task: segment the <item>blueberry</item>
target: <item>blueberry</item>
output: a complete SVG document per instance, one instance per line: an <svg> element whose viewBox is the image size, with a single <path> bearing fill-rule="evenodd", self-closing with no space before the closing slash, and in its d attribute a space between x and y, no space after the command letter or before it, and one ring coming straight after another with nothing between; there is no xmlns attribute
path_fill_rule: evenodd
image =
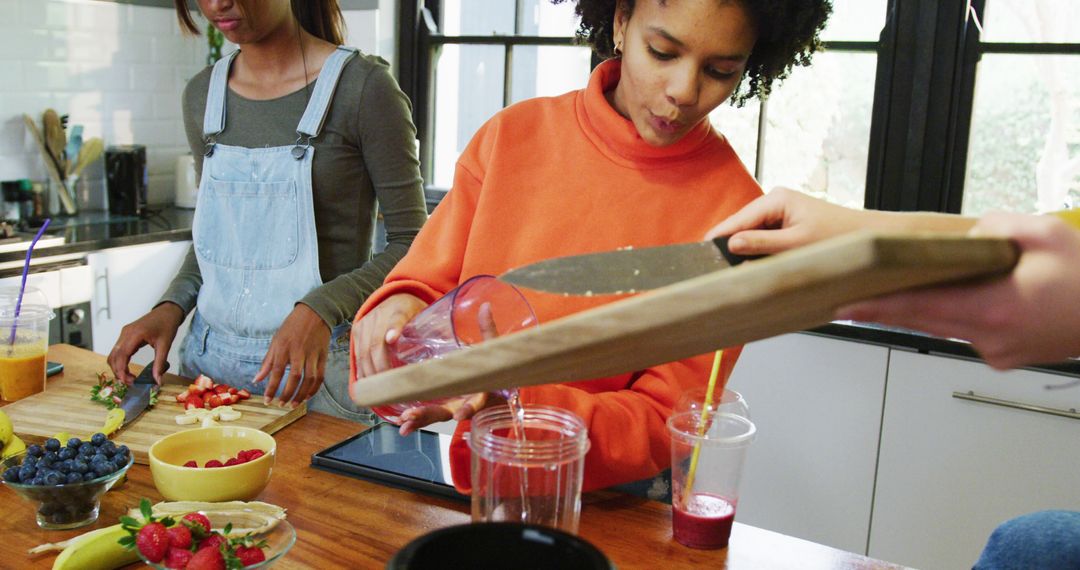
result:
<svg viewBox="0 0 1080 570"><path fill-rule="evenodd" d="M55 438L50 438L46 440L44 446L46 451L51 451L55 452L60 450L61 446L60 441Z"/></svg>
<svg viewBox="0 0 1080 570"><path fill-rule="evenodd" d="M89 464L81 459L78 459L73 462L72 467L72 471L82 474L88 472L90 468Z"/></svg>
<svg viewBox="0 0 1080 570"><path fill-rule="evenodd" d="M108 441L101 445L100 451L110 458L116 453L116 447L115 443L111 441Z"/></svg>
<svg viewBox="0 0 1080 570"><path fill-rule="evenodd" d="M101 477L106 475L112 472L112 465L106 462L102 462L94 465L93 470L97 477Z"/></svg>
<svg viewBox="0 0 1080 570"><path fill-rule="evenodd" d="M58 453L58 457L62 460L69 460L73 458L77 455L76 451L70 448L62 448Z"/></svg>
<svg viewBox="0 0 1080 570"><path fill-rule="evenodd" d="M61 483L61 474L56 471L50 471L43 479L45 485L57 485Z"/></svg>
<svg viewBox="0 0 1080 570"><path fill-rule="evenodd" d="M104 434L99 432L94 434L91 439L91 443L95 446L99 447L105 444L107 438Z"/></svg>
<svg viewBox="0 0 1080 570"><path fill-rule="evenodd" d="M93 470L89 470L81 476L83 476L83 481L90 481L97 478L97 476Z"/></svg>
<svg viewBox="0 0 1080 570"><path fill-rule="evenodd" d="M41 476L36 475L31 481L30 484L33 485L37 486L44 485L44 478Z"/></svg>
<svg viewBox="0 0 1080 570"><path fill-rule="evenodd" d="M82 441L79 437L73 437L68 440L67 445L68 447L76 450L82 445Z"/></svg>
<svg viewBox="0 0 1080 570"><path fill-rule="evenodd" d="M31 467L36 467L39 458L31 456L27 456L22 462L22 466Z"/></svg>
<svg viewBox="0 0 1080 570"><path fill-rule="evenodd" d="M125 445L119 445L116 450L117 454L123 457L128 457L130 453L130 449Z"/></svg>
<svg viewBox="0 0 1080 570"><path fill-rule="evenodd" d="M19 468L19 480L25 483L29 483L33 479L36 474L36 469L29 467L23 467Z"/></svg>
<svg viewBox="0 0 1080 570"><path fill-rule="evenodd" d="M19 469L15 467L12 467L4 471L3 476L4 481L19 483Z"/></svg>
<svg viewBox="0 0 1080 570"><path fill-rule="evenodd" d="M44 453L42 446L35 444L28 446L27 455L31 457L41 457Z"/></svg>
<svg viewBox="0 0 1080 570"><path fill-rule="evenodd" d="M72 472L67 474L66 479L66 483L70 484L82 482L82 474L76 472Z"/></svg>

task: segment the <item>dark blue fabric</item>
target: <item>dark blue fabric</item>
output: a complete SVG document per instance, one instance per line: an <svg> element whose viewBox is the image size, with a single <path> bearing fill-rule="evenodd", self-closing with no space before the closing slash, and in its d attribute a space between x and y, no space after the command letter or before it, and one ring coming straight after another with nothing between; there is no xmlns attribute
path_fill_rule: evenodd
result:
<svg viewBox="0 0 1080 570"><path fill-rule="evenodd" d="M1080 512L1051 510L1028 514L1004 522L993 531L979 559L973 570L1018 570L1022 569L1055 570L1080 570Z"/></svg>

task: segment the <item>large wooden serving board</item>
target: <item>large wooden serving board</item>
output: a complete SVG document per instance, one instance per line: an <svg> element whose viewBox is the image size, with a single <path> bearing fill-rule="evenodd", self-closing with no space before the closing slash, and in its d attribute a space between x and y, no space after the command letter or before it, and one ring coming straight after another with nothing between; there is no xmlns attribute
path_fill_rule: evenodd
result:
<svg viewBox="0 0 1080 570"><path fill-rule="evenodd" d="M48 359L64 363L64 372L48 379L46 391L8 405L3 408L12 421L15 433L28 444L42 442L59 432L67 432L73 436L84 437L101 430L108 410L104 406L89 400L90 388L97 383L97 374L109 370L104 356L69 345L55 345L50 347ZM128 446L134 454L136 463L148 464L147 453L151 445L163 436L187 429L198 427L198 425L180 426L175 421L175 416L185 411L174 399L192 381L172 374L166 374L158 404L147 410L134 422L113 435L112 440ZM293 409L269 407L262 404L261 398L256 397L232 407L242 413L241 419L221 424L252 427L271 434L302 417L306 412L306 404ZM140 367L132 366L136 373Z"/></svg>
<svg viewBox="0 0 1080 570"><path fill-rule="evenodd" d="M858 232L715 272L583 312L456 352L442 358L391 370L354 383L351 396L360 405L369 406L393 402L420 400L515 387L580 380L623 373L789 332L804 330L830 322L836 310L846 304L909 288L1003 274L1015 265L1019 253L1009 240L922 234L894 235Z"/></svg>

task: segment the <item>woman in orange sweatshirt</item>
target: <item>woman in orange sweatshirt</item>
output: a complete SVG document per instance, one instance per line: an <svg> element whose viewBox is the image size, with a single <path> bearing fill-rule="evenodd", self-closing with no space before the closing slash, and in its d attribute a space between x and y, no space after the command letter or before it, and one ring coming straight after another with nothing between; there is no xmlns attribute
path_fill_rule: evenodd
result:
<svg viewBox="0 0 1080 570"><path fill-rule="evenodd" d="M477 132L457 163L454 185L415 240L409 252L359 310L352 332L353 380L390 368L386 349L411 317L466 279L479 274L495 274L549 257L699 240L710 227L762 194L723 135L712 129L707 114L729 98L738 105L755 96L767 95L774 81L783 78L793 66L808 63L831 7L829 0L607 0L578 0L576 10L582 18L581 35L601 54L614 56L595 68L587 88L556 97L531 99L502 110ZM627 374L578 382L521 389L522 403L554 405L574 412L587 423L591 445L585 464L584 489L589 490L653 476L667 467L671 458L665 422L680 392L706 383L712 355L703 355ZM542 324L616 298L574 298L524 291ZM455 438L468 431L468 418L479 406L465 405L454 412L438 405L403 412L402 434L454 415L460 421ZM467 447L460 445L451 466L458 489L469 489ZM723 374L726 381L741 347L727 349ZM363 391L362 379L351 389Z"/></svg>

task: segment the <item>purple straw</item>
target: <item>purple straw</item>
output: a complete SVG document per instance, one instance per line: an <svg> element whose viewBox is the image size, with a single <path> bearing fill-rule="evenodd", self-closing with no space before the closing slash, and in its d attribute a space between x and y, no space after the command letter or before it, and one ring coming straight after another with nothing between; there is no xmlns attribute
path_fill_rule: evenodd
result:
<svg viewBox="0 0 1080 570"><path fill-rule="evenodd" d="M15 309L9 344L13 346L16 340L17 322L21 309L21 305L23 298L31 259L31 255L34 247L50 223L52 218L46 218L31 243L27 250L21 280L20 288Z"/></svg>

